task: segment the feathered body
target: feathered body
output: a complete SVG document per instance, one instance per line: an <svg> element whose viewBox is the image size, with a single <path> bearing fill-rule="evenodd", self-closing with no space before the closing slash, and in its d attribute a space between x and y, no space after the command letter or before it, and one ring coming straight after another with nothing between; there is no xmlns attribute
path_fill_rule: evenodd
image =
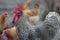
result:
<svg viewBox="0 0 60 40"><path fill-rule="evenodd" d="M0 15L0 31L3 31L6 27L7 29L7 24L5 18L6 20L5 14L1 14L3 15Z"/></svg>
<svg viewBox="0 0 60 40"><path fill-rule="evenodd" d="M4 35L5 33L8 38L8 40L18 40L17 32L16 31L16 27L12 27L14 28L7 29L3 31Z"/></svg>

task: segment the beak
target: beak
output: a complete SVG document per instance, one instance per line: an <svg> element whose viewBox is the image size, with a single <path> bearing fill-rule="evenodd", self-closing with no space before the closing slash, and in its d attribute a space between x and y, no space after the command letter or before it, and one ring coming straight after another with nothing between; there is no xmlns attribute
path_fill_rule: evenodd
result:
<svg viewBox="0 0 60 40"><path fill-rule="evenodd" d="M5 17L9 17L9 15L6 11L5 16Z"/></svg>

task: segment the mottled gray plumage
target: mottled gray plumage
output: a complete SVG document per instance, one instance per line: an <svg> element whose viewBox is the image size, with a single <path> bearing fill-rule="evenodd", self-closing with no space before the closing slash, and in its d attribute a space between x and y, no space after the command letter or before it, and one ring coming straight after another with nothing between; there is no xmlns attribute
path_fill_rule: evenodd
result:
<svg viewBox="0 0 60 40"><path fill-rule="evenodd" d="M42 24L41 22L38 26L34 26L30 24L24 15L23 15L18 22L16 26L17 26L17 32L19 39L20 40L52 40L54 37L57 31L57 29L54 25L56 24L54 24L56 20L58 23L58 20L55 15L55 17L51 16L51 19L48 18L48 19L53 21L53 23L52 21L53 25L50 25L50 22L46 19ZM48 24L46 23L49 22ZM57 23L56 25L58 26Z"/></svg>

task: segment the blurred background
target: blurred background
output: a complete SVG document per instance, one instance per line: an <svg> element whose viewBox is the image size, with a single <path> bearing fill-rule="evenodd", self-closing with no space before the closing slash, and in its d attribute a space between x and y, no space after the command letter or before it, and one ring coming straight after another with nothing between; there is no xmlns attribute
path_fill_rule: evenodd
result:
<svg viewBox="0 0 60 40"><path fill-rule="evenodd" d="M33 8L33 6L36 2L37 3L40 5L40 11L41 9L40 14L41 16L46 13L43 12L47 11L48 13L49 10L53 11L54 5L57 1L59 4L60 0L32 0L30 8ZM9 15L10 13L12 16L13 11L12 13L13 8L18 4L16 3L25 3L27 1L25 0L0 0L0 15L2 12L9 11Z"/></svg>
<svg viewBox="0 0 60 40"><path fill-rule="evenodd" d="M30 5L31 10L32 9L34 4L37 3L40 5L40 17L43 21L44 20L46 15L47 15L49 11L55 11L56 10L55 5L57 3L58 3L60 7L60 0L32 0L31 4ZM13 13L13 9L17 4L18 3L25 3L27 1L25 0L0 0L0 14L1 14L6 11L8 11L10 15L10 17L9 20L12 21L10 19L12 19Z"/></svg>

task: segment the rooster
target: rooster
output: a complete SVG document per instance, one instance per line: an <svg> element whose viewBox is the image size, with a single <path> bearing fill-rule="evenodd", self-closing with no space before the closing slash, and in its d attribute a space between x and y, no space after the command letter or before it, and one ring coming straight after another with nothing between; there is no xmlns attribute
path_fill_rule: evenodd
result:
<svg viewBox="0 0 60 40"><path fill-rule="evenodd" d="M40 9L38 4L35 4L34 9L35 10L31 10L26 8L23 10L24 14L28 17L29 21L33 23L34 24L36 24L39 20L39 15Z"/></svg>
<svg viewBox="0 0 60 40"><path fill-rule="evenodd" d="M34 15L29 17L29 20L34 24L36 24L39 20L39 15L40 9L38 4L35 4L34 9L33 11L32 11Z"/></svg>

